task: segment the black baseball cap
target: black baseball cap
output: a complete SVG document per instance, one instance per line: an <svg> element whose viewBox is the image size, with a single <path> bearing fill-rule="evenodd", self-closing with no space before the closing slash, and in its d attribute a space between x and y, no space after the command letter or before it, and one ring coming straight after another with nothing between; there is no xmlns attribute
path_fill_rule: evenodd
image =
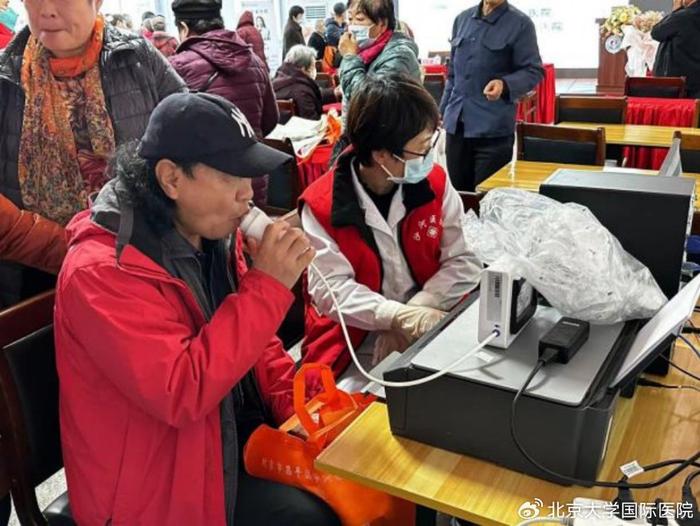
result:
<svg viewBox="0 0 700 526"><path fill-rule="evenodd" d="M268 174L290 161L292 157L257 141L254 131L246 117L233 103L219 96L205 93L177 93L169 96L159 103L151 115L139 148L139 154L142 158L155 161L166 159L176 162L201 163L228 174L246 178L253 178Z"/></svg>

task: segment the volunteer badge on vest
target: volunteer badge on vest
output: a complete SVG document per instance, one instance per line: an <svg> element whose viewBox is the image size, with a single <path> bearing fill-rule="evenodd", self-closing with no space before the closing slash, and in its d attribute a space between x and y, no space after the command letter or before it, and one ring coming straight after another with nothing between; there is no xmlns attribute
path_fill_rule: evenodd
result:
<svg viewBox="0 0 700 526"><path fill-rule="evenodd" d="M431 215L428 220L421 220L417 222L418 230L412 234L413 241L419 242L426 236L431 239L436 239L440 236L440 231L443 225L443 220L435 215Z"/></svg>

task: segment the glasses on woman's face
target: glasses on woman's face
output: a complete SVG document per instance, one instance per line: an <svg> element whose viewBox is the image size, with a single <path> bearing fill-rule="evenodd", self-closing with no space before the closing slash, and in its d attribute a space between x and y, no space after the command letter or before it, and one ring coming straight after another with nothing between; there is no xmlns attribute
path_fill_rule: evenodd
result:
<svg viewBox="0 0 700 526"><path fill-rule="evenodd" d="M431 145L425 152L421 153L414 152L407 149L403 149L403 153L413 155L421 158L424 160L436 146L440 136L440 131L436 129L431 140Z"/></svg>

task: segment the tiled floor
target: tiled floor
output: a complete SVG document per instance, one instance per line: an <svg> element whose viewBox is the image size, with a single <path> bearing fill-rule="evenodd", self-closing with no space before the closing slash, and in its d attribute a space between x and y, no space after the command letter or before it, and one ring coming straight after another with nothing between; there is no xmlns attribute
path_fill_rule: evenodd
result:
<svg viewBox="0 0 700 526"><path fill-rule="evenodd" d="M591 95L596 93L597 79L557 79L556 84L556 94L584 94Z"/></svg>

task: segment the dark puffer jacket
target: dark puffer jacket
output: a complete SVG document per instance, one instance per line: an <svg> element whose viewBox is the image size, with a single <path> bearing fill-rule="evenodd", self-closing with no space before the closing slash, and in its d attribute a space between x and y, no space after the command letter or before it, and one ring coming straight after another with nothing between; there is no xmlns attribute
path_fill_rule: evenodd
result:
<svg viewBox="0 0 700 526"><path fill-rule="evenodd" d="M302 28L296 21L289 19L284 29L283 42L283 53L282 58L285 59L288 52L294 45L305 45L305 40Z"/></svg>
<svg viewBox="0 0 700 526"><path fill-rule="evenodd" d="M192 90L202 90L214 73L218 74L206 91L223 97L235 104L246 116L258 137L265 137L274 129L278 122L279 116L275 96L266 66L253 52L251 47L240 38L235 32L222 29L208 32L200 36L191 37L182 42L174 56L170 57L171 64ZM267 200L267 178L261 177L253 180L256 204L265 204Z"/></svg>
<svg viewBox="0 0 700 526"><path fill-rule="evenodd" d="M107 27L105 31L104 43L100 58L102 84L108 111L111 117L117 145L136 139L141 139L152 111L160 101L172 93L186 90L185 85L160 53L142 38ZM0 192L22 209L22 204L18 176L18 163L25 99L20 80L23 54L30 35L29 28L21 30L0 56ZM0 305L9 305L20 300L23 282L21 266L2 263L0 267Z"/></svg>
<svg viewBox="0 0 700 526"><path fill-rule="evenodd" d="M336 100L332 88L321 90L314 80L304 73L302 69L290 63L284 63L278 70L273 82L273 86L278 100L292 99L295 105L296 113L298 117L314 120L320 119L323 112L323 105Z"/></svg>
<svg viewBox="0 0 700 526"><path fill-rule="evenodd" d="M252 46L253 51L263 62L269 71L264 48L264 42L261 33L254 25L254 20L253 13L247 10L243 12L239 20L236 32L241 39Z"/></svg>

